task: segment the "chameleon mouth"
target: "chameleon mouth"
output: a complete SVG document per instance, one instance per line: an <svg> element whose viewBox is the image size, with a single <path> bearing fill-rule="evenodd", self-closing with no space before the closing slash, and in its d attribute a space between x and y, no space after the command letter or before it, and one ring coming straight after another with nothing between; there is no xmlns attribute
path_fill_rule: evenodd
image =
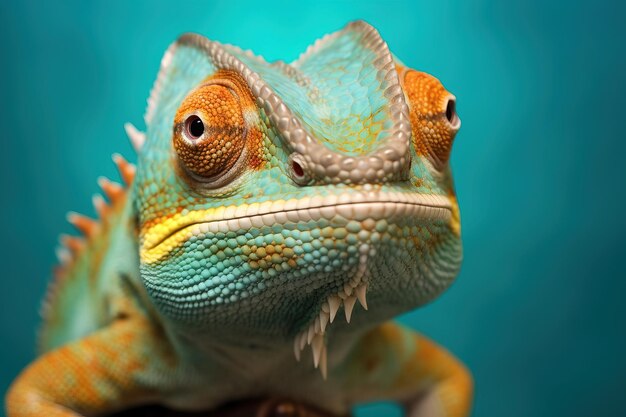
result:
<svg viewBox="0 0 626 417"><path fill-rule="evenodd" d="M306 197L299 199L279 200L193 211L176 215L152 227L144 234L142 254L146 261L155 260L191 236L209 232L213 233L246 230L279 224L294 223L319 220L323 218L329 220L339 216L346 220L385 219L391 220L409 217L426 220L449 220L451 216L451 203L447 196L371 190L334 195Z"/></svg>
<svg viewBox="0 0 626 417"><path fill-rule="evenodd" d="M322 220L336 220L342 223L385 219L391 222L409 218L419 221L450 221L452 214L452 202L447 196L386 191L365 186L361 190L326 196L305 197L300 199L279 200L185 212L172 217L148 229L144 235L141 253L142 263L158 262L193 236L211 233L224 233L242 231L258 228ZM311 346L314 366L320 369L322 376L326 379L327 369L327 330L336 317L339 310L343 306L346 321L350 323L352 313L357 301L367 310L366 294L369 284L368 262L376 253L375 246L362 240L358 247L358 262L348 274L344 287L337 292L327 295L320 305L319 310L302 330L294 336L293 346L296 359L300 360L301 354L307 345Z"/></svg>

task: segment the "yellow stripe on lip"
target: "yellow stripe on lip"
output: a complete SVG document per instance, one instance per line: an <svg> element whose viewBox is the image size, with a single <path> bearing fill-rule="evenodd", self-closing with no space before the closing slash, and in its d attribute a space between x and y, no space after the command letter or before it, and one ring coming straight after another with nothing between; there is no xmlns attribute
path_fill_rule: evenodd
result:
<svg viewBox="0 0 626 417"><path fill-rule="evenodd" d="M194 235L211 232L227 232L286 223L333 218L337 214L349 220L363 221L367 218L380 219L409 216L422 219L437 219L450 220L452 205L448 197L441 195L415 194L392 192L371 191L373 192L355 192L323 197L319 196L307 197L301 199L279 200L192 211L185 214L179 213L149 228L143 235L141 254L142 261L148 263L160 260L172 250Z"/></svg>

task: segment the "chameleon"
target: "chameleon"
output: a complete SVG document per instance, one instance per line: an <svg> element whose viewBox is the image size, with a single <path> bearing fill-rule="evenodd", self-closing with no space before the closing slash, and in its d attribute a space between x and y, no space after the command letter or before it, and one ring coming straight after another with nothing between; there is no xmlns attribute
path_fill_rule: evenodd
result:
<svg viewBox="0 0 626 417"><path fill-rule="evenodd" d="M460 126L455 97L434 76L409 68L394 56L377 30L366 22L356 21L316 41L293 62L269 62L251 52L195 34L183 34L166 50L145 112L145 131L124 125L138 156L136 165L114 154L123 184L100 178L103 194L93 198L97 219L70 212L67 219L81 232L79 236L62 235L58 255L60 260L43 304L38 357L14 380L5 397L8 417L106 415L148 403L183 411L212 410L227 402L262 396L279 396L319 406L339 416L350 412L352 405L377 400L397 401L411 417L462 417L470 414L473 392L472 374L458 359L426 337L391 321L395 316L428 303L448 288L457 276L462 258L460 215L449 162L453 140Z"/></svg>

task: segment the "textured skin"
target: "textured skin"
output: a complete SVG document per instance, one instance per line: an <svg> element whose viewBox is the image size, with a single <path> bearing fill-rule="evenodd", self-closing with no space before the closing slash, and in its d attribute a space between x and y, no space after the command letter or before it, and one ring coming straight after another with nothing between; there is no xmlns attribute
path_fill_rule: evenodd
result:
<svg viewBox="0 0 626 417"><path fill-rule="evenodd" d="M60 266L46 302L41 340L42 355L17 378L6 397L9 417L106 414L145 404L160 404L176 410L209 410L231 401L269 396L316 404L332 413L346 413L353 403L383 399L402 401L409 415L459 417L470 414L472 379L461 363L427 339L387 320L430 301L452 284L461 263L460 219L448 161L453 139L460 125L454 109L454 99L433 76L405 68L392 55L374 28L359 21L317 42L293 64L268 63L250 53L194 35L184 35L167 50L146 111L146 134L127 128L138 151L138 170L115 156L127 188L103 180L101 184L111 203L94 200L101 219L97 222L72 214L69 219L86 237L64 239Z"/></svg>

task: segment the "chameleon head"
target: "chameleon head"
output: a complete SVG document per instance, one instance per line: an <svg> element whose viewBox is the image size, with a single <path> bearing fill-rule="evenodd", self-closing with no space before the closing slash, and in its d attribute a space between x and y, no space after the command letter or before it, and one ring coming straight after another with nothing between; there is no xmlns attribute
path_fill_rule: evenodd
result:
<svg viewBox="0 0 626 417"><path fill-rule="evenodd" d="M147 139L141 150L135 191L140 227L141 277L160 315L193 337L217 336L222 341L246 333L250 342L270 344L292 338L297 356L306 343L313 344L316 363L325 359L324 341L329 333L368 327L429 301L448 287L458 272L461 259L459 214L448 163L453 138L459 127L454 98L434 77L398 66L376 30L360 21L317 42L293 64L269 63L247 52L193 35L183 35L167 52L146 112ZM339 309L350 324L334 318Z"/></svg>

